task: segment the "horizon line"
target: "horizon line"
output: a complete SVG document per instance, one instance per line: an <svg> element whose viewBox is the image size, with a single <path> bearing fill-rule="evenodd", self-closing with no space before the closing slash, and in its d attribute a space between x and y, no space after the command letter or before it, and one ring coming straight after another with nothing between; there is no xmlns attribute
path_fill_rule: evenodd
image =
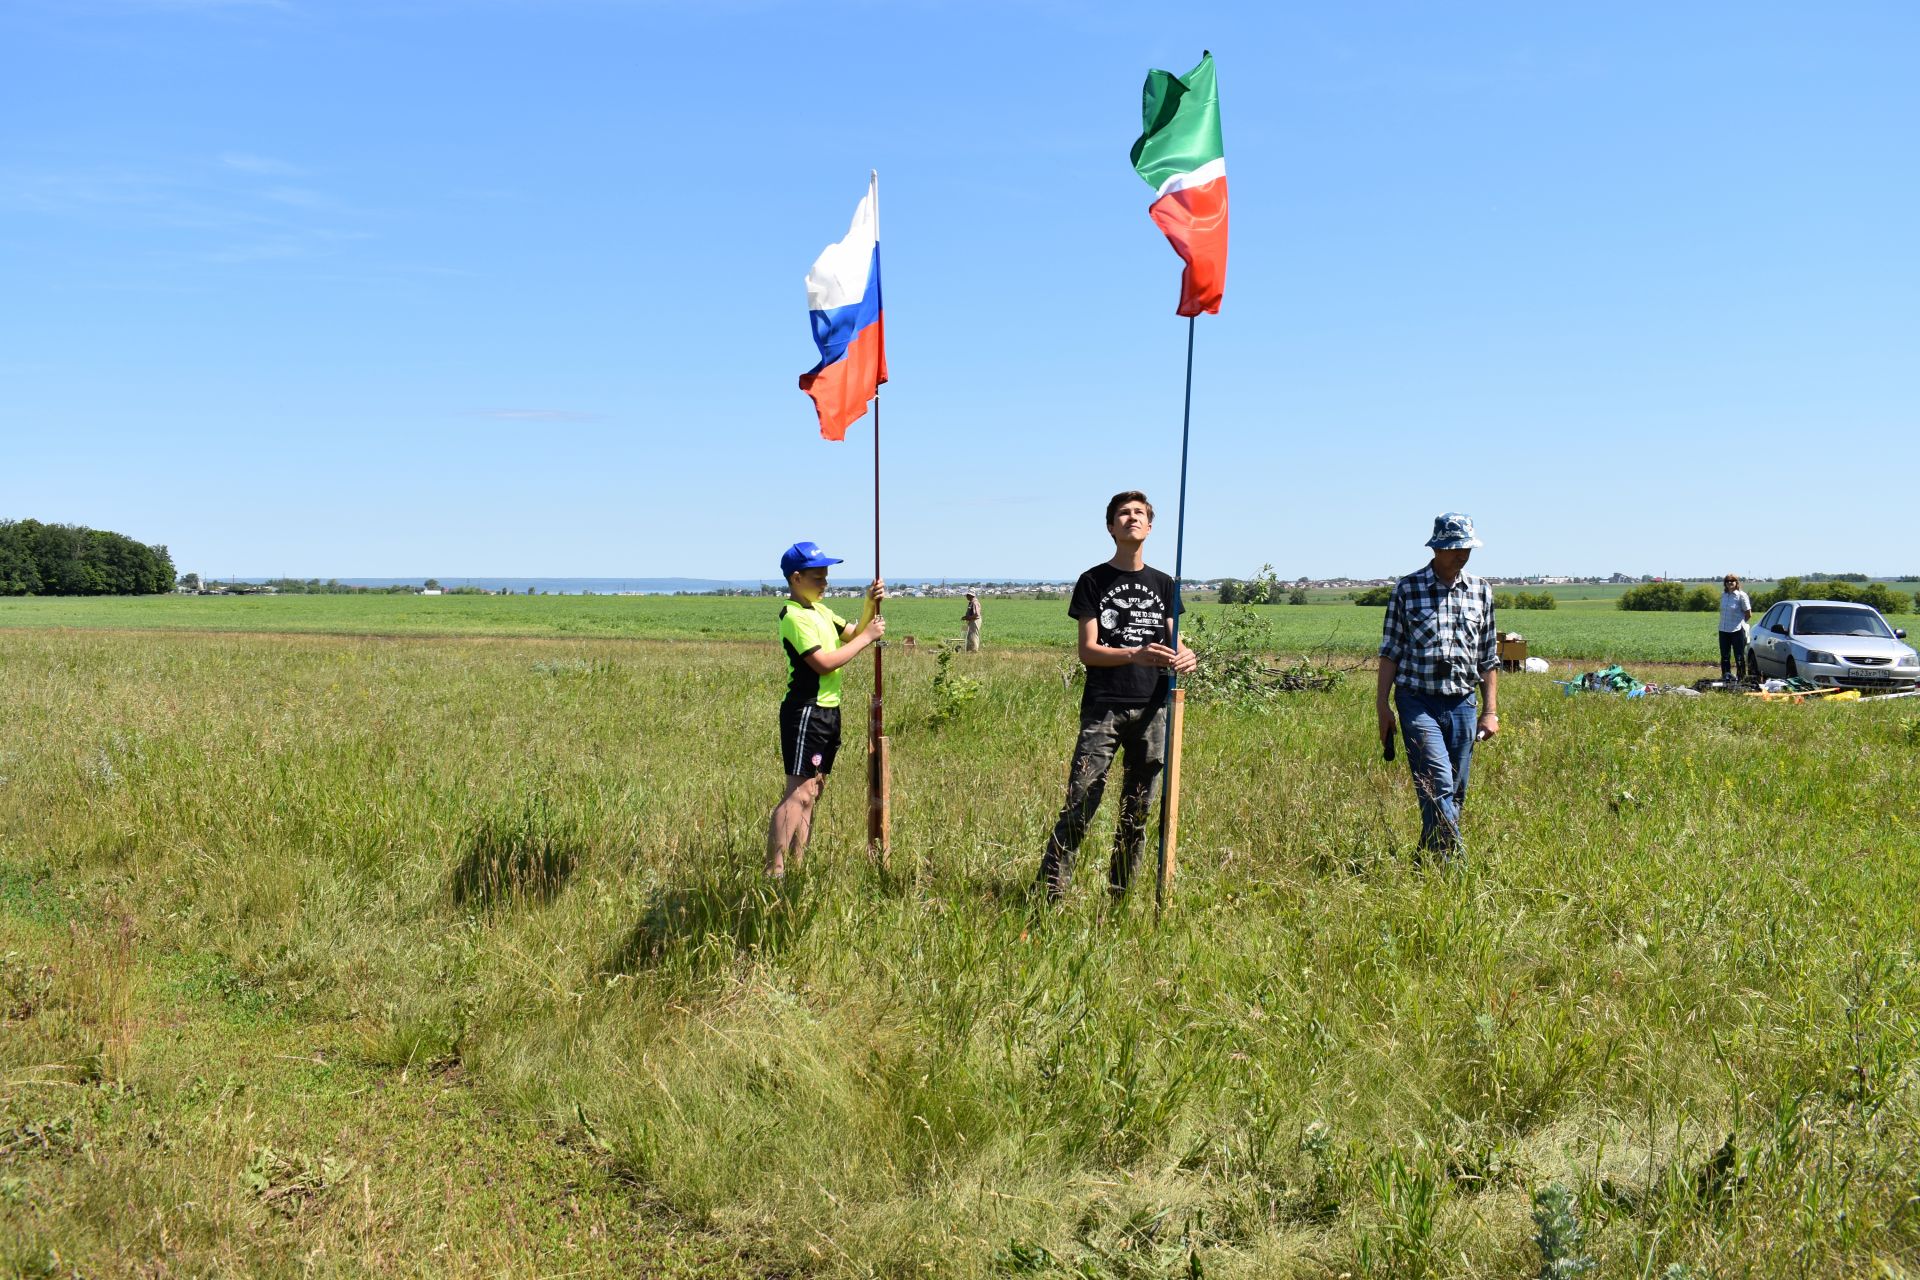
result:
<svg viewBox="0 0 1920 1280"><path fill-rule="evenodd" d="M718 577L680 574L654 575L470 573L388 574L233 574L200 575L207 582L335 581L344 584L407 584L431 579L445 583L487 581L620 583L624 582L691 583L743 586L758 584L777 585L782 581L776 574L753 577ZM1630 585L1644 581L1713 582L1723 580L1724 574L1628 574L1624 571L1613 571L1631 582L1611 582L1612 574L1494 573L1476 575L1492 580L1532 581L1534 585ZM926 585L931 583L1049 585L1075 582L1079 573L1056 576L1030 576L931 574L888 575L888 581ZM1394 580L1406 574L1344 574L1277 577L1282 584L1372 581ZM1742 583L1779 582L1785 578L1840 580L1839 572L1807 571L1798 573L1741 575ZM1863 573L1867 581L1898 583L1920 581L1920 576L1891 573ZM1255 581L1255 577L1186 574L1182 582Z"/></svg>

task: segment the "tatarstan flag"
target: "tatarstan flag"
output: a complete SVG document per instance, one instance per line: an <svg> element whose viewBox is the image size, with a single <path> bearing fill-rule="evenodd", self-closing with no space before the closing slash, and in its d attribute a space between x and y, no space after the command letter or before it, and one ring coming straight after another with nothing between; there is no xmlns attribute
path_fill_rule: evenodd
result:
<svg viewBox="0 0 1920 1280"><path fill-rule="evenodd" d="M1199 65L1182 77L1157 69L1148 72L1143 91L1143 132L1130 154L1137 173L1157 194L1148 212L1185 263L1178 315L1192 317L1204 312L1218 314L1224 289L1228 243L1228 195L1214 63L1210 53L1204 53Z"/></svg>

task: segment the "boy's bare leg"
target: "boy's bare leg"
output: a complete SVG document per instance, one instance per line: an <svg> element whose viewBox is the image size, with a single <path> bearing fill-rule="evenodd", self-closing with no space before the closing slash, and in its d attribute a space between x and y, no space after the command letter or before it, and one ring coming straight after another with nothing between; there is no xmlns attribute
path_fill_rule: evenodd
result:
<svg viewBox="0 0 1920 1280"><path fill-rule="evenodd" d="M789 855L796 870L800 865L810 838L811 816L824 779L818 775L810 777L788 777L786 794L772 813L769 827L766 872L775 877L782 876L786 869L786 860Z"/></svg>
<svg viewBox="0 0 1920 1280"><path fill-rule="evenodd" d="M800 813L789 854L792 869L798 870L810 845L811 833L811 821L824 788L825 775L817 775L807 780L807 785L798 792L806 797Z"/></svg>

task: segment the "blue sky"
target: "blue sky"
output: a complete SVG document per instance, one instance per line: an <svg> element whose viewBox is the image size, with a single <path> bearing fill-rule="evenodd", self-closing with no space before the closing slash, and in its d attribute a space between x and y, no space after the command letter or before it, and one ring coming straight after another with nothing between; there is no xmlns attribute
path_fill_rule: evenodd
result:
<svg viewBox="0 0 1920 1280"><path fill-rule="evenodd" d="M761 576L794 538L816 538L861 574L871 566L870 421L839 446L821 442L794 378L813 363L802 277L880 169L891 383L884 396L885 566L890 575L1068 576L1107 554L1100 509L1116 488L1144 487L1160 508L1150 559L1172 568L1184 323L1174 316L1179 263L1144 213L1151 194L1128 167L1143 72L1217 55L1232 198L1233 245L1224 312L1200 321L1186 556L1188 574L1380 574L1414 567L1436 511L1470 511L1488 541L1475 566L1492 573L1920 571L1911 515L1920 449L1920 213L1919 9L1907 3L1497 4L763 3L566 0L7 0L0 4L0 514L80 522L170 544L180 568L209 574Z"/></svg>

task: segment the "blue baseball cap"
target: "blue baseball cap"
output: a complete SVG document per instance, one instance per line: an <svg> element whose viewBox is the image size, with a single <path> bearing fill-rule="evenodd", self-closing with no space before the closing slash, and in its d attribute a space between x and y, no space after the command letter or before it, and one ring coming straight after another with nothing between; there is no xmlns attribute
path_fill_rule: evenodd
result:
<svg viewBox="0 0 1920 1280"><path fill-rule="evenodd" d="M783 578L804 569L820 568L842 563L842 560L824 555L813 541L803 541L795 543L783 552L780 561Z"/></svg>

